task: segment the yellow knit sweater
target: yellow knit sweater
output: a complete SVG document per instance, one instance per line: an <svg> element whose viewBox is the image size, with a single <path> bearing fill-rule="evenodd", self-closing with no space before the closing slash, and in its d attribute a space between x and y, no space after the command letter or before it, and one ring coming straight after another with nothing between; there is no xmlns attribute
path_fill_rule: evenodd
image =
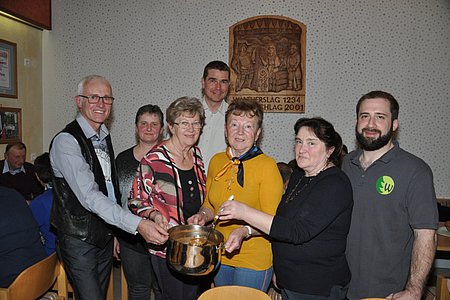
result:
<svg viewBox="0 0 450 300"><path fill-rule="evenodd" d="M243 162L244 174L244 187L241 187L237 181L237 166L233 166L222 176L217 180L214 179L216 175L229 160L225 152L214 155L209 166L206 185L207 193L203 206L212 209L216 215L219 208L222 203L228 199L230 195L234 195L234 199L266 213L274 215L283 193L283 186L282 179L275 161L271 158L263 154ZM235 267L246 268L257 270L265 270L272 266L272 254L270 242L266 237L260 236L254 236L243 241L240 249L222 256L222 264ZM244 222L235 220L218 222L216 229L222 233L226 241L232 230L247 224Z"/></svg>

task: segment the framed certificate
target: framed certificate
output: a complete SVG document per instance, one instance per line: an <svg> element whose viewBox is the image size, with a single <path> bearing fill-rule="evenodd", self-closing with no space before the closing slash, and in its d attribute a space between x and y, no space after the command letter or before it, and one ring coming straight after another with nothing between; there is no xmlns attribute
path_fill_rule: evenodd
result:
<svg viewBox="0 0 450 300"><path fill-rule="evenodd" d="M17 98L17 44L4 40L0 39L0 97Z"/></svg>

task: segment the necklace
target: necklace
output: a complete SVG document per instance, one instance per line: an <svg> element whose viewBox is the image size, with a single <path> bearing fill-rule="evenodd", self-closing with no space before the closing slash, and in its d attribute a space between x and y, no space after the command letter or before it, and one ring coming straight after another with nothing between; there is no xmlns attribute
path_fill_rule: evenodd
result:
<svg viewBox="0 0 450 300"><path fill-rule="evenodd" d="M309 179L301 188L297 189L305 176L303 175L286 198L285 203L289 203L290 202L295 198L296 198L298 194L299 194L310 184L314 177L310 177L307 179Z"/></svg>
<svg viewBox="0 0 450 300"><path fill-rule="evenodd" d="M173 141L171 141L171 145L172 145L174 151L172 151L182 159L182 163L183 162L187 159L189 154L189 149L187 152L183 152L183 151L178 149L175 145Z"/></svg>
<svg viewBox="0 0 450 300"><path fill-rule="evenodd" d="M329 166L329 163L328 163L314 176L306 177L309 180L303 184L298 190L298 188L304 178L305 178L305 174L303 174L303 175L286 198L285 203L289 203L290 202L297 197L300 193L306 189L313 180L314 179L323 171Z"/></svg>

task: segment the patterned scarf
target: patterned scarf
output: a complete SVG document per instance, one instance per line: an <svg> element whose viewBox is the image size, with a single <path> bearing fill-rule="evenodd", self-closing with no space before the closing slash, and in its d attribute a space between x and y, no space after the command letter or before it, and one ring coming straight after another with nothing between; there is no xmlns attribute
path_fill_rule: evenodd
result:
<svg viewBox="0 0 450 300"><path fill-rule="evenodd" d="M214 178L216 181L228 171L231 167L236 165L238 166L237 179L238 182L243 188L244 184L244 171L243 164L242 162L253 158L263 153L261 149L257 146L255 144L252 148L245 153L238 157L234 157L232 156L232 152L230 147L227 148L226 153L230 161L225 164L224 166L218 173Z"/></svg>

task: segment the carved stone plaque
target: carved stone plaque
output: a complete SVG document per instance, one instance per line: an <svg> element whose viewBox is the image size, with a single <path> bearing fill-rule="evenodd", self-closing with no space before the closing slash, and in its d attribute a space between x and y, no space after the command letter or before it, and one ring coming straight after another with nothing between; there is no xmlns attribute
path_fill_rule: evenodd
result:
<svg viewBox="0 0 450 300"><path fill-rule="evenodd" d="M248 98L259 102L263 107L265 112L282 112L297 113L305 111L306 39L306 25L287 17L275 16L259 16L246 19L231 26L229 32L230 43L229 48L229 61L231 69L231 84L228 98L229 102L239 98Z"/></svg>

